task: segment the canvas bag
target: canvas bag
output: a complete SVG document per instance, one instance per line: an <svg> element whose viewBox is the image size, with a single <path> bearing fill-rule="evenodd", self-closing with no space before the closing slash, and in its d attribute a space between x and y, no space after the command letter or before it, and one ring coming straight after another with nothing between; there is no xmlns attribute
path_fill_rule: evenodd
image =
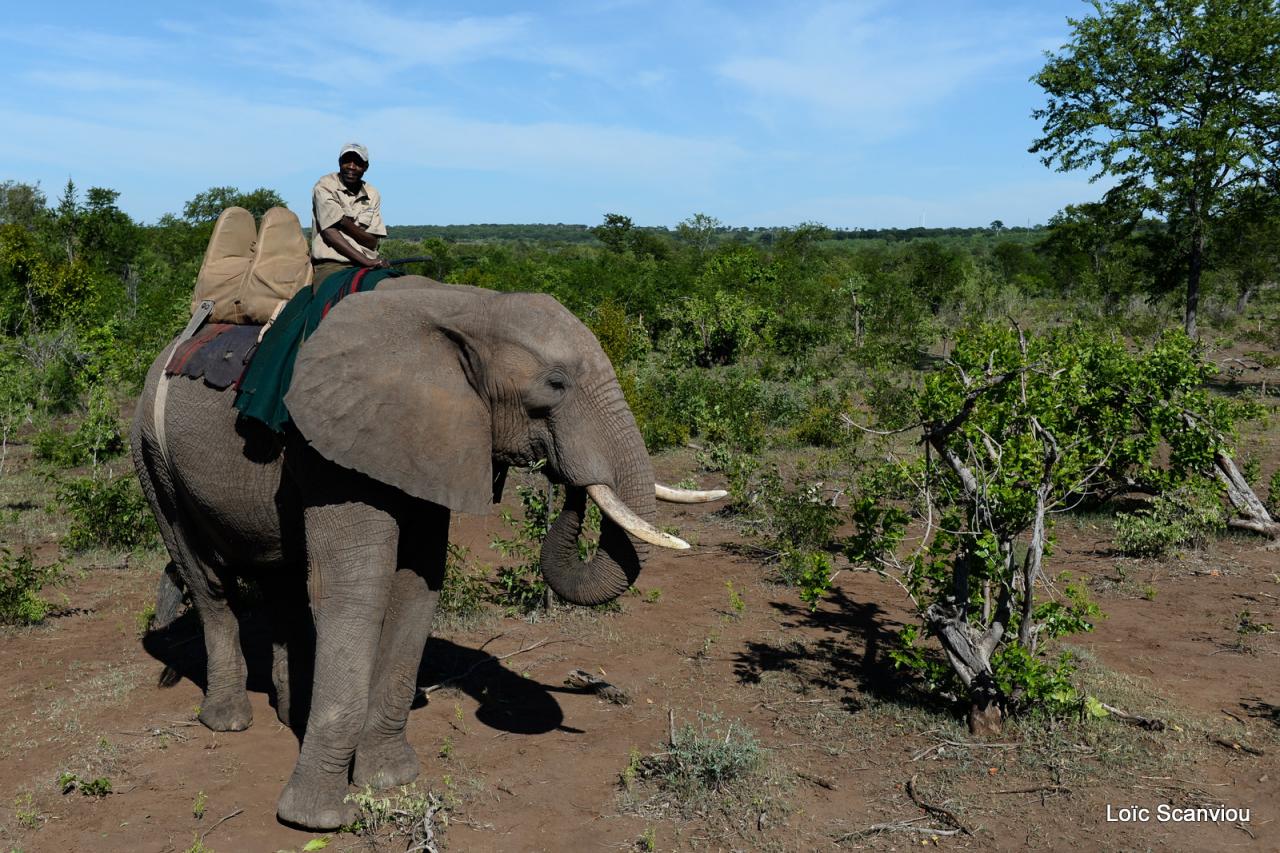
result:
<svg viewBox="0 0 1280 853"><path fill-rule="evenodd" d="M193 298L193 310L204 299L211 299L215 305L209 321L242 324L260 324L268 322L284 303L302 288L311 284L312 274L308 244L296 215L286 208L276 207L267 211L255 235L253 215L243 208L233 207L223 211L215 224L197 281Z"/></svg>

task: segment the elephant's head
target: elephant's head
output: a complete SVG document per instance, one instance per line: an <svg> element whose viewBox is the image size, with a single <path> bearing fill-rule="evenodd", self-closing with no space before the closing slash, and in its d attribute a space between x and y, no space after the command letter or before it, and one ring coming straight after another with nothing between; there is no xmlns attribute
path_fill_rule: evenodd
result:
<svg viewBox="0 0 1280 853"><path fill-rule="evenodd" d="M416 496L463 512L484 513L491 504L495 466L526 465L545 458L548 478L567 485L565 505L543 544L541 563L548 585L565 600L581 604L599 604L622 594L637 576L650 543L688 547L653 527L656 483L646 448L609 361L591 332L552 297L538 294L505 294L468 287L436 285L413 277L386 282L374 292L352 295L337 305L300 351L286 404L300 432L324 457ZM599 550L588 565L578 560L576 546L588 491L604 513ZM687 494L667 492L666 499L694 499Z"/></svg>

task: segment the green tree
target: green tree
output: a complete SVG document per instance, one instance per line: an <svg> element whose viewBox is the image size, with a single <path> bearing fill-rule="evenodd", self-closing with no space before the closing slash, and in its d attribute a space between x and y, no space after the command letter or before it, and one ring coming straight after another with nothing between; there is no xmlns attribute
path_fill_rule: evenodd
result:
<svg viewBox="0 0 1280 853"><path fill-rule="evenodd" d="M621 253L627 248L634 229L634 223L630 217L614 213L606 213L602 224L590 229L592 234L611 251Z"/></svg>
<svg viewBox="0 0 1280 853"><path fill-rule="evenodd" d="M0 225L11 224L19 225L30 231L37 230L48 217L47 200L38 183L34 185L7 180L0 184Z"/></svg>
<svg viewBox="0 0 1280 853"><path fill-rule="evenodd" d="M246 193L231 185L211 188L198 194L184 205L183 217L191 223L213 222L225 208L236 206L245 208L258 219L270 208L278 206L286 206L284 201L276 191L261 187Z"/></svg>
<svg viewBox="0 0 1280 853"><path fill-rule="evenodd" d="M712 248L717 234L725 229L723 223L716 218L704 213L696 213L676 225L676 238L695 249L700 255L706 253Z"/></svg>
<svg viewBox="0 0 1280 853"><path fill-rule="evenodd" d="M1234 190L1277 179L1280 115L1280 17L1275 0L1092 0L1094 16L1070 20L1074 37L1032 78L1048 95L1048 104L1032 116L1044 122L1042 135L1029 150L1041 154L1044 164L1062 171L1094 169L1093 180L1109 175L1119 180L1107 194L1108 203L1151 212L1165 219L1176 241L1186 286L1185 329L1194 338L1207 236Z"/></svg>

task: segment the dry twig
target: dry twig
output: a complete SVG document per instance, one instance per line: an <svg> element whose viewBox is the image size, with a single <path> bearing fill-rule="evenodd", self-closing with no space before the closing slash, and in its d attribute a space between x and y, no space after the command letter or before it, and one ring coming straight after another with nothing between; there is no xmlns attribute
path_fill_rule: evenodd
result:
<svg viewBox="0 0 1280 853"><path fill-rule="evenodd" d="M959 831L972 837L972 833L953 812L946 808L925 802L918 795L915 789L915 781L918 776L913 776L907 783L906 788L908 795L917 806L935 816L946 820Z"/></svg>

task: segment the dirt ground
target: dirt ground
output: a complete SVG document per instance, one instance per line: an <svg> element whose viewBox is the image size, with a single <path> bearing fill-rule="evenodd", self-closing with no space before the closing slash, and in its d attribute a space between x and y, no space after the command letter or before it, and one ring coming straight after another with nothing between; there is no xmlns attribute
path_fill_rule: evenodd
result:
<svg viewBox="0 0 1280 853"><path fill-rule="evenodd" d="M617 613L573 611L534 621L495 614L472 628L439 630L426 648L421 684L451 680L411 714L408 733L424 764L420 784L444 796L451 815L442 846L459 851L906 849L912 847L1019 850L1280 850L1280 640L1264 626L1280 624L1280 557L1246 536L1229 536L1204 551L1157 563L1123 560L1109 551L1110 524L1104 517L1065 522L1051 569L1085 577L1106 615L1094 633L1073 637L1089 692L1128 712L1167 721L1164 731L1148 731L1118 720L1010 721L1000 742L974 743L954 713L905 686L885 653L907 612L899 589L873 574L844 571L836 578L837 594L811 613L790 589L769 583L760 564L725 548L743 537L709 507L664 507L660 518L696 545L690 552L656 554ZM22 851L297 851L319 836L277 824L274 805L297 756L297 737L278 723L268 700L269 673L260 615L246 624L254 724L246 733L213 733L192 720L201 700L202 648L191 614L164 634L139 638L138 616L150 602L161 558L105 555L62 588L64 610L41 627L0 632L0 846ZM686 815L642 778L621 782L632 758L664 751L671 724L747 728L767 750L768 767L751 790ZM1158 822L1158 805L1248 808L1248 821ZM453 538L489 562L488 540L506 530L496 517L458 519ZM564 682L571 669L585 669L627 691L630 704L614 704ZM110 780L111 794L102 798L59 790L62 772ZM674 483L695 470L690 453L660 457L659 472ZM344 834L329 836L329 850L371 850L369 841ZM1108 821L1127 805L1152 809L1149 823ZM177 683L159 686L166 669Z"/></svg>

